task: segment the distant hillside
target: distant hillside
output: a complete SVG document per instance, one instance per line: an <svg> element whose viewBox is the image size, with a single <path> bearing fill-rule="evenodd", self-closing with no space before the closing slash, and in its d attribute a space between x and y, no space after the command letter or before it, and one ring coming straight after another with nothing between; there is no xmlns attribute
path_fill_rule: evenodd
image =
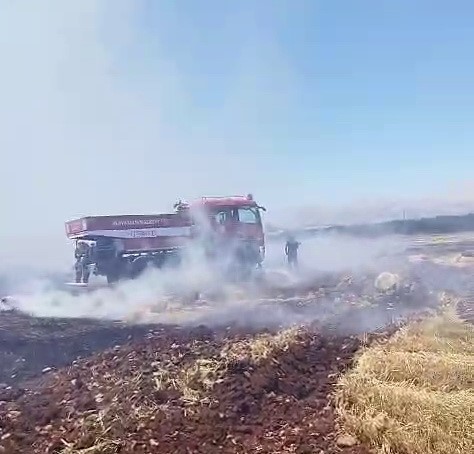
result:
<svg viewBox="0 0 474 454"><path fill-rule="evenodd" d="M474 231L474 213L460 215L443 215L432 217L426 217L418 219L393 220L384 222L374 223L346 225L337 225L291 230L296 234L302 236L311 236L315 234L328 233L334 232L349 235L371 237L394 234L408 235L431 234L444 234ZM272 231L269 235L276 236L282 236L287 233L281 229L279 232Z"/></svg>

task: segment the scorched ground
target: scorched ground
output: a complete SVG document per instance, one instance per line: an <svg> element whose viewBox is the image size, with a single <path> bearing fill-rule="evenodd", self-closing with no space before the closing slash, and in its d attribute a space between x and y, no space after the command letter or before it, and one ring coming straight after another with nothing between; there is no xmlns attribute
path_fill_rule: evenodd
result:
<svg viewBox="0 0 474 454"><path fill-rule="evenodd" d="M349 437L343 437L338 430L331 398L338 376L351 365L355 353L367 336L349 335L348 328L358 320L378 319L381 327L393 321L393 301L401 308L405 304L399 295L380 297L361 294L367 286L345 278L332 288L305 289L305 295L292 294L267 302L266 311L272 312L272 305L292 306L291 313L327 315L317 323L306 323L304 327L266 328L254 323L252 328L241 323L228 323L210 328L205 326L137 325L81 320L40 320L13 313L3 314L2 345L3 384L0 393L0 451L7 453L207 453L220 452L255 453L364 453L369 451ZM406 300L412 305L422 297L412 297Z"/></svg>

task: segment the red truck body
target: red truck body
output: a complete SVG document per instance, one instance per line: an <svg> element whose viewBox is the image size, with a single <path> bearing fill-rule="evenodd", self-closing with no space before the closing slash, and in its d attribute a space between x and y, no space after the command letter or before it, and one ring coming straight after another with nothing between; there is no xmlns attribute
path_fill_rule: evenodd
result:
<svg viewBox="0 0 474 454"><path fill-rule="evenodd" d="M123 251L132 252L166 250L181 247L192 237L192 223L190 218L179 214L173 213L171 214L143 215L127 215L86 217L66 223L66 233L69 239L83 239L110 238L118 240Z"/></svg>

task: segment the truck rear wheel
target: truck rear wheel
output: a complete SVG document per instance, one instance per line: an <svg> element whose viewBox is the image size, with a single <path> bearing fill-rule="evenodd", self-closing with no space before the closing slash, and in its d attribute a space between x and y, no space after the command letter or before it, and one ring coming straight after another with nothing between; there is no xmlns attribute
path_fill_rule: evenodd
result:
<svg viewBox="0 0 474 454"><path fill-rule="evenodd" d="M139 257L132 262L130 266L130 276L133 280L134 279L138 278L147 268L153 262L147 257Z"/></svg>

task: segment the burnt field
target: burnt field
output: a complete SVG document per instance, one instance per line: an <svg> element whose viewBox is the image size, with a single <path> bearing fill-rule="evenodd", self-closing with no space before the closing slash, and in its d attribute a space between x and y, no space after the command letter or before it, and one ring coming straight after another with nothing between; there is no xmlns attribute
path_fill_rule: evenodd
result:
<svg viewBox="0 0 474 454"><path fill-rule="evenodd" d="M388 337L406 322L437 310L440 302L438 290L434 292L411 274L407 274L396 291L377 292L374 286L375 273L364 276L326 276L317 281L296 287L268 287L256 302L244 295L230 307L217 307L211 298L179 310L166 322L148 309L133 318L133 323L82 319L35 318L16 312L0 312L0 452L8 453L200 453L225 452L258 453L370 453L370 449L345 433L339 426L333 398L336 382L353 364L356 351L375 340ZM459 306L467 317L472 316L472 305L468 297Z"/></svg>
<svg viewBox="0 0 474 454"><path fill-rule="evenodd" d="M33 447L33 452L252 452L312 452L316 449L338 453L334 411L329 400L331 389L339 374L349 366L360 341L354 337L323 336L310 331L288 331L256 335L240 330L213 331L203 328L188 330L166 328L151 332L145 341L125 345L83 360L24 388L4 389L1 399L2 445L5 452L22 452ZM346 447L343 452L365 452L361 447Z"/></svg>

